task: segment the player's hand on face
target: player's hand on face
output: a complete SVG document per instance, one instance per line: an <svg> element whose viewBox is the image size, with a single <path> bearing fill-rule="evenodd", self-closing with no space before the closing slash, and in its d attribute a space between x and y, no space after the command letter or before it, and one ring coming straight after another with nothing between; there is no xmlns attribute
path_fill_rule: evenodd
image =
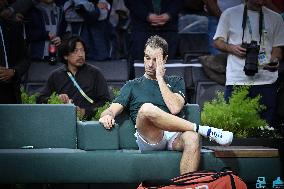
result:
<svg viewBox="0 0 284 189"><path fill-rule="evenodd" d="M156 56L156 77L157 79L162 78L164 77L166 69L165 70L165 65L166 57L164 60L163 55L163 54L162 50L158 50L160 51L157 51Z"/></svg>
<svg viewBox="0 0 284 189"><path fill-rule="evenodd" d="M99 119L99 121L106 129L110 129L114 126L115 122L114 118L112 118L114 117L110 115L106 115L102 117Z"/></svg>

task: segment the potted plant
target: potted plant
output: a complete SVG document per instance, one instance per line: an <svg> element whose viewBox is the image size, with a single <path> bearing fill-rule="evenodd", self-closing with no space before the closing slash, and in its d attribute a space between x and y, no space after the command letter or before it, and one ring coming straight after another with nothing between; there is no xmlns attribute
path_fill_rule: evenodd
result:
<svg viewBox="0 0 284 189"><path fill-rule="evenodd" d="M231 97L228 103L224 100L224 92L217 92L217 97L211 101L204 104L204 107L201 113L201 121L202 125L207 125L226 130L228 130L234 133L234 140L232 145L237 145L268 146L275 147L275 140L276 140L282 137L271 127L269 127L265 120L260 118L259 112L265 109L265 107L259 103L260 96L253 98L248 97L249 89L250 86L243 86L239 87L235 87ZM214 145L214 143L211 143L206 139L202 145Z"/></svg>
<svg viewBox="0 0 284 189"><path fill-rule="evenodd" d="M21 96L22 104L36 104L36 99L39 95L38 93L32 94L28 94L28 93L22 86L21 91ZM103 106L96 108L96 113L91 119L91 120L96 121L98 121L102 112L110 106L110 102L107 101ZM53 92L49 98L48 99L47 104L62 104L64 103L60 100L59 95L54 92ZM111 88L110 93L111 91L111 97L114 98L118 96L120 91L116 88ZM79 113L81 112L77 112L77 119L80 121L86 121L84 116Z"/></svg>

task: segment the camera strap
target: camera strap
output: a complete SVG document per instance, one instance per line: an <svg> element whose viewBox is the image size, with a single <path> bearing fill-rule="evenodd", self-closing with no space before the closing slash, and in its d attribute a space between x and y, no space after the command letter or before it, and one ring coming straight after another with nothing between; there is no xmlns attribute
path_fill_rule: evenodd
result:
<svg viewBox="0 0 284 189"><path fill-rule="evenodd" d="M245 4L244 7L243 15L242 26L243 31L242 38L242 44L244 39L245 29L248 22L249 27L248 25L249 32L251 36L251 38L253 41L252 36L252 31L251 24L249 19L248 14L247 4ZM261 44L262 40L262 32L264 25L264 20L263 16L262 7L259 12L260 16L259 17L259 34L260 38L259 40L259 44Z"/></svg>
<svg viewBox="0 0 284 189"><path fill-rule="evenodd" d="M2 29L1 24L0 26L0 32L1 42L3 46L4 55L5 61L5 68L9 68L8 62L6 49L5 45L5 41Z"/></svg>
<svg viewBox="0 0 284 189"><path fill-rule="evenodd" d="M80 94L89 102L90 102L92 105L94 101L88 96L87 95L81 88L71 73L68 71L67 73L69 77L73 83L75 87L79 90Z"/></svg>

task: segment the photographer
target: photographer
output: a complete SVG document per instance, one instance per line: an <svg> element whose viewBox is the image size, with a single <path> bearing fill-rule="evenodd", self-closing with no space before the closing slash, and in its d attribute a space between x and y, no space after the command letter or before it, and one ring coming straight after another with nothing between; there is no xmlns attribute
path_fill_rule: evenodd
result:
<svg viewBox="0 0 284 189"><path fill-rule="evenodd" d="M226 71L226 82L225 99L228 100L233 91L233 85L252 85L249 92L249 97L261 96L260 104L261 103L267 107L261 114L261 117L266 120L269 125L273 126L273 118L276 101L276 87L275 82L278 76L278 72L279 62L282 58L281 46L284 46L284 24L280 15L264 6L264 0L246 0L245 4L242 4L228 9L222 13L214 38L214 45L222 51L229 53Z"/></svg>

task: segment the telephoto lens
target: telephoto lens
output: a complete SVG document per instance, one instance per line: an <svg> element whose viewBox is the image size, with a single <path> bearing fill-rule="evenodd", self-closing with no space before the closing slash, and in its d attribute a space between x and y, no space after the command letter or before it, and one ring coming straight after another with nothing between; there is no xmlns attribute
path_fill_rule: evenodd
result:
<svg viewBox="0 0 284 189"><path fill-rule="evenodd" d="M243 70L247 76L254 76L257 72L258 74L258 56L260 48L256 41L251 41L251 43L246 43L242 44L242 47L246 48L246 54L245 65L243 69Z"/></svg>

